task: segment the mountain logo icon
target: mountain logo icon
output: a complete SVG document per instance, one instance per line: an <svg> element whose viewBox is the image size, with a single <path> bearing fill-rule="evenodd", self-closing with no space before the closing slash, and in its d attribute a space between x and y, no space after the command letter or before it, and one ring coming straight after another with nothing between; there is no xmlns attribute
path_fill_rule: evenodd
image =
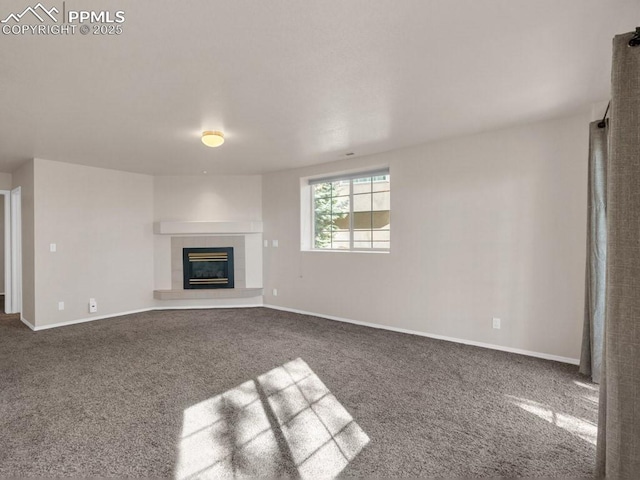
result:
<svg viewBox="0 0 640 480"><path fill-rule="evenodd" d="M38 19L41 23L45 23L45 18L48 17L56 23L58 21L54 15L59 13L58 9L54 7L48 10L40 3L39 3L33 7L29 6L23 12L18 14L12 13L7 16L8 17L0 22L4 24L12 20L16 23L20 23L23 17L28 13L30 13Z"/></svg>

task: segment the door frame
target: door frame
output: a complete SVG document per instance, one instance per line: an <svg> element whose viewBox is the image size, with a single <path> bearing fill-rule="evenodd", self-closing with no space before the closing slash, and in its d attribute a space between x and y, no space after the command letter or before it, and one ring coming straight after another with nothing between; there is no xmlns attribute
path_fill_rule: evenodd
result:
<svg viewBox="0 0 640 480"><path fill-rule="evenodd" d="M10 190L0 190L0 195L4 196L4 234L5 246L4 250L5 268L4 276L5 282L5 313L19 313L22 309L22 269L21 254L22 250L21 239L21 187Z"/></svg>

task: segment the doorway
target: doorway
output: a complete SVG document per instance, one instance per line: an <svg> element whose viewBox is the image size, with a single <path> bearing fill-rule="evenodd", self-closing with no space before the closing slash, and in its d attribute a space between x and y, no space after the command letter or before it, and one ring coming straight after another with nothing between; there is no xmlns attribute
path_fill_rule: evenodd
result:
<svg viewBox="0 0 640 480"><path fill-rule="evenodd" d="M3 231L0 234L0 293L4 292L4 313L20 313L22 309L22 292L21 231L21 189L18 187L12 190L0 190L0 227Z"/></svg>

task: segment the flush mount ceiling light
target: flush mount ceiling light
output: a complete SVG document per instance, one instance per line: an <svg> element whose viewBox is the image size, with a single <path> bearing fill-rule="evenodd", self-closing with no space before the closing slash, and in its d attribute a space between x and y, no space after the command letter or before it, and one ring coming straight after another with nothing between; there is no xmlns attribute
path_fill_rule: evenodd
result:
<svg viewBox="0 0 640 480"><path fill-rule="evenodd" d="M218 147L224 143L224 134L219 131L204 131L202 135L202 141L206 146L211 147Z"/></svg>

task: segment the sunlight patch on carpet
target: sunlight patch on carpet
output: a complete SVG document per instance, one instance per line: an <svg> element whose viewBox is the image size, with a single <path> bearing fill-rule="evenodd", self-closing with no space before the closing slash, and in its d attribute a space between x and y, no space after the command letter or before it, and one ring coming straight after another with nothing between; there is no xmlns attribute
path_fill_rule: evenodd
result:
<svg viewBox="0 0 640 480"><path fill-rule="evenodd" d="M578 381L574 381L574 384L583 388L587 390L587 393L581 397L589 402L591 407L597 409L599 401L599 389L596 385L590 384L592 385L582 382Z"/></svg>
<svg viewBox="0 0 640 480"><path fill-rule="evenodd" d="M511 399L512 403L526 411L548 422L573 434L596 446L597 434L597 426L591 422L571 415L555 411L543 404L534 401L513 396L506 395Z"/></svg>
<svg viewBox="0 0 640 480"><path fill-rule="evenodd" d="M337 476L369 442L369 438L348 412L304 361L298 358L223 393L187 408L184 413L175 478L181 480L196 478L267 477L298 476L302 478L332 478Z"/></svg>

